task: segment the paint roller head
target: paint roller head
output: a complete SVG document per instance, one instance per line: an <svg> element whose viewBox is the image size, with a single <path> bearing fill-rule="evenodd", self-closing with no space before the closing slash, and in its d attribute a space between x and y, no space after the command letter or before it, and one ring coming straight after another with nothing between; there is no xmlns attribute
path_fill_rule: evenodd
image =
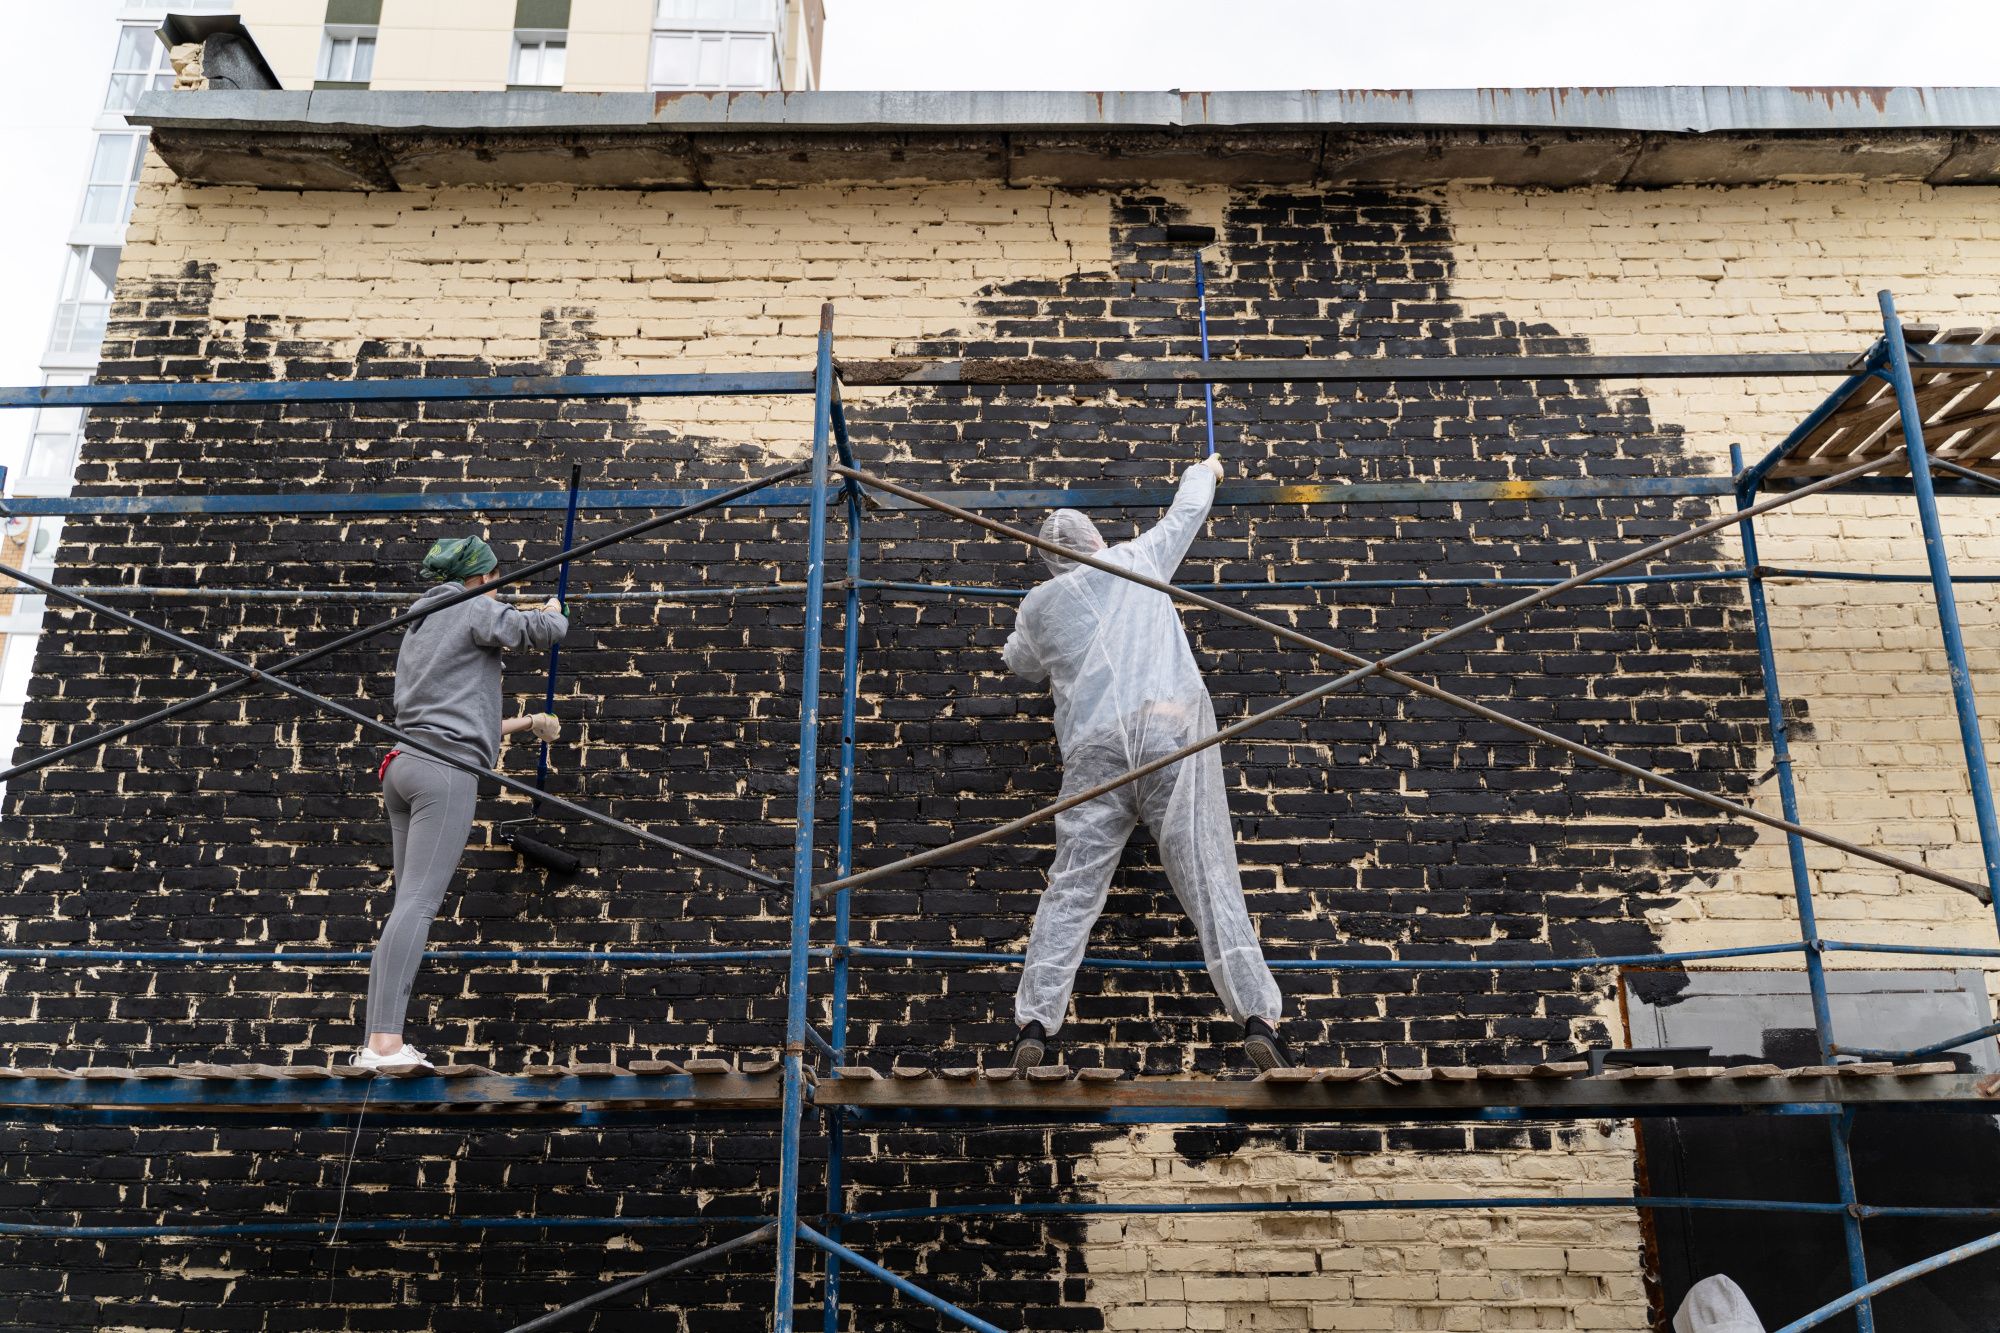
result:
<svg viewBox="0 0 2000 1333"><path fill-rule="evenodd" d="M1213 244L1217 238L1214 227L1181 223L1167 224L1164 230L1164 239L1171 244L1202 246Z"/></svg>
<svg viewBox="0 0 2000 1333"><path fill-rule="evenodd" d="M540 866L556 877L574 876L582 866L580 858L569 852L526 834L510 829L501 831L500 837L523 859Z"/></svg>

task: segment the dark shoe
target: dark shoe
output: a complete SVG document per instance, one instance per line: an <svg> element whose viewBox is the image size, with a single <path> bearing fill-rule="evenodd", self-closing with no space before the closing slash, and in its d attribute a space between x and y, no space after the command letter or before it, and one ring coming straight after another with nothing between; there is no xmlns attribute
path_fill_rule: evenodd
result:
<svg viewBox="0 0 2000 1333"><path fill-rule="evenodd" d="M1020 1029L1012 1049L1010 1064L1015 1071L1023 1071L1040 1066L1044 1061L1047 1051L1047 1036L1043 1025L1037 1021L1032 1021Z"/></svg>
<svg viewBox="0 0 2000 1333"><path fill-rule="evenodd" d="M1253 1016L1246 1021L1243 1045L1253 1064L1261 1071L1294 1067L1294 1059L1268 1020Z"/></svg>

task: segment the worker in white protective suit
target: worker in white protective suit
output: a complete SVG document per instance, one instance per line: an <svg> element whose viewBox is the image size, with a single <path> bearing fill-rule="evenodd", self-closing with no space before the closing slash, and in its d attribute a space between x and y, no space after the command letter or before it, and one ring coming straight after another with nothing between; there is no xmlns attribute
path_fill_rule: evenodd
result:
<svg viewBox="0 0 2000 1333"><path fill-rule="evenodd" d="M1166 872L1196 930L1212 983L1233 1018L1245 1026L1245 1050L1261 1069L1292 1063L1274 1028L1282 1003L1243 900L1219 747L1212 747L1056 816L1054 861L1034 920L1016 1000L1015 1068L1038 1066L1066 1014L1074 980L1127 840L1142 816L1155 837ZM1003 652L1007 667L1026 680L1050 682L1063 768L1062 796L1079 793L1216 732L1215 715L1175 606L1166 594L1044 551L1054 577L1028 593ZM1158 524L1135 539L1107 549L1091 520L1075 510L1055 510L1040 528L1044 542L1169 582L1209 512L1222 467L1214 457L1184 474L1174 503Z"/></svg>
<svg viewBox="0 0 2000 1333"><path fill-rule="evenodd" d="M1694 1284L1671 1322L1674 1333L1765 1333L1764 1326L1742 1289L1726 1275L1714 1275Z"/></svg>

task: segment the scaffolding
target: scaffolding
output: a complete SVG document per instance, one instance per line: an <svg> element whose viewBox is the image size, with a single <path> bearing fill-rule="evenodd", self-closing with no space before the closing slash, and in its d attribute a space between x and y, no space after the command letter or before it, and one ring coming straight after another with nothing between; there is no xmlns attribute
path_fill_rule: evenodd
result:
<svg viewBox="0 0 2000 1333"><path fill-rule="evenodd" d="M703 597L803 596L795 829L789 877L773 876L520 780L482 771L287 677L301 667L488 590L465 590L261 667L115 608L106 597L200 594L125 585L85 590L0 566L17 585L196 656L231 677L212 689L12 764L6 782L251 688L273 689L569 815L790 898L787 947L731 950L434 950L428 958L678 966L783 962L786 1039L775 1062L649 1062L504 1074L468 1068L369 1082L331 1070L175 1067L122 1071L0 1070L0 1118L128 1120L269 1117L337 1123L358 1104L418 1122L473 1111L482 1124L775 1123L779 1137L775 1212L761 1217L466 1218L348 1223L350 1230L608 1229L742 1225L742 1234L532 1320L515 1331L541 1330L698 1264L767 1243L775 1250L772 1328L796 1328L801 1248L819 1254L823 1328L836 1333L845 1271L868 1275L963 1327L997 1333L997 1326L876 1263L846 1243L847 1230L878 1222L956 1217L1450 1209L1728 1209L1839 1216L1851 1291L1778 1330L1799 1333L1852 1310L1863 1333L1874 1333L1873 1296L2000 1246L2000 1232L1872 1278L1861 1241L1869 1217L2000 1218L2000 1209L1871 1205L1858 1198L1848 1143L1856 1108L1880 1104L1992 1112L2000 1077L1976 1080L1924 1059L1999 1033L1998 1023L1893 1052L1838 1041L1824 971L1828 952L2000 959L2000 950L1826 938L1815 917L1809 842L1992 902L2000 877L2000 833L1937 499L2000 490L2000 347L1970 336L1905 330L1889 292L1881 293L1882 337L1858 358L1825 355L1559 356L1186 362L834 362L832 307L823 310L811 372L101 385L0 390L0 407L122 407L752 395L811 397L811 457L728 489L583 492L583 510L652 509L652 515L500 576L509 586L727 504L806 507L803 580L704 591ZM886 961L965 965L1017 961L1013 953L851 945L853 890L958 855L1369 678L1378 678L1665 793L1785 834L1798 939L1673 953L1461 960L1387 958L1274 960L1277 970L1570 970L1778 956L1802 958L1820 1063L1809 1069L1692 1070L1644 1081L1562 1064L1529 1068L1277 1071L1248 1080L1013 1078L958 1068L927 1080L887 1080L849 1061L848 998L853 967ZM1368 499L1543 500L1671 495L1733 499L1733 510L1568 577L1171 584L1070 552L1063 554L1342 665L1343 673L1114 780L941 847L857 868L854 830L862 595L1007 595L1007 590L865 578L863 537L869 504L937 514L1034 548L1046 543L983 512L1058 504L1137 505L1160 497L1129 490L1034 489L930 495L864 469L855 461L841 384L1179 386L1200 384L1825 376L1846 377L1780 445L1749 467L1732 446L1733 477L1580 479L1533 484L1450 482L1227 486L1222 503L1309 505ZM1570 1195L1236 1203L1036 1203L864 1211L848 1208L845 1135L853 1126L949 1121L1099 1123L1574 1120L1675 1114L1779 1114L1822 1118L1831 1142L1839 1201ZM1774 815L1635 764L1401 672L1399 664L1579 587L1710 579L1742 582L1749 598L1782 814ZM1928 581L1936 602L1984 870L1976 881L1802 825L1766 595L1769 577ZM1208 595L1221 589L1338 587L1524 588L1508 603L1373 660ZM1929 570L1924 577L1767 567L1759 562L1756 519L1805 496L1841 492L1913 497ZM573 492L487 492L448 494L104 495L4 502L8 516L560 511ZM0 958L51 963L364 962L366 951L10 948ZM815 879L823 653L829 594L839 594L839 679L832 878ZM86 1236L325 1234L320 1222L89 1227L9 1222L0 1234ZM1742 566L1691 574L1642 568L1677 546L1735 528ZM803 1207L802 1137L815 1123L825 1137L824 1207ZM1089 958L1092 967L1184 971L1195 961ZM340 590L209 589L207 596L340 597ZM809 981L817 964L828 981L823 1023L815 1023ZM813 944L814 908L831 904L831 944ZM844 551L828 531L836 512L844 521ZM598 595L673 598L674 591Z"/></svg>

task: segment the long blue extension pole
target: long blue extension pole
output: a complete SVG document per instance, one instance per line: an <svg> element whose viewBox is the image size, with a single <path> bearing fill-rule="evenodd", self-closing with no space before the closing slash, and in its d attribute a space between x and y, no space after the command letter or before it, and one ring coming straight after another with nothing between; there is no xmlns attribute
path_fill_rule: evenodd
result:
<svg viewBox="0 0 2000 1333"><path fill-rule="evenodd" d="M562 540L562 550L565 554L572 548L583 469L579 462L572 465L567 497L567 503ZM545 696L545 712L554 713L561 645L559 641L550 648ZM543 740L539 747L536 782L537 789L546 789L549 764L549 742ZM558 567L556 599L566 607L570 562L565 559ZM539 809L539 799L533 808Z"/></svg>
<svg viewBox="0 0 2000 1333"><path fill-rule="evenodd" d="M1600 955L1537 959L1270 959L1267 964L1273 971L1488 971L1590 969L1618 966L1649 966L1667 963L1803 952L1805 946L1796 942L1652 954ZM1001 951L896 949L857 945L845 951L852 957L893 960L1020 964L1022 953ZM1208 964L1198 959L1136 959L1086 955L1085 967L1145 971L1205 971Z"/></svg>
<svg viewBox="0 0 2000 1333"><path fill-rule="evenodd" d="M1993 1023L1910 1049L1897 1050L1844 1046L1839 1048L1840 1053L1865 1059L1887 1059L1899 1062L1906 1062L1944 1053L2000 1034L2000 1023Z"/></svg>
<svg viewBox="0 0 2000 1333"><path fill-rule="evenodd" d="M773 1333L793 1333L799 1218L800 1148L807 1019L809 941L812 905L820 662L824 609L826 504L829 478L828 454L833 378L832 353L833 306L822 305L817 348L806 581L800 675L800 729L791 912L791 957L788 971L786 1041L783 1057L783 1096L779 1169L778 1226Z"/></svg>
<svg viewBox="0 0 2000 1333"><path fill-rule="evenodd" d="M1996 918L2000 920L2000 827L1954 591L1922 427L1922 413L1917 403L1907 348L1891 292L1885 289L1878 294L1889 358L1887 370L1896 396L1948 665L1950 683L1970 782L1986 877Z"/></svg>
<svg viewBox="0 0 2000 1333"><path fill-rule="evenodd" d="M858 692L862 499L859 484L849 478L844 488L847 510L847 563L844 605L836 874L843 877L852 870ZM835 896L831 1011L829 1027L831 1064L837 1067L845 1062L850 961L846 952L851 930L851 894L845 890ZM826 1205L828 1234L836 1242L840 1241L843 1200L844 1129L843 1112L831 1112L827 1125ZM838 1333L840 1294L840 1258L836 1250L824 1249L823 1333ZM844 463L855 466L841 403L836 398L832 406L835 444Z"/></svg>
<svg viewBox="0 0 2000 1333"><path fill-rule="evenodd" d="M848 1214L847 1220L858 1224L959 1219L972 1217L1286 1215L1444 1210L1507 1210L1624 1209L1655 1211L1740 1211L1823 1216L1840 1215L1845 1206L1837 1202L1637 1195L1525 1196L1435 1196L1415 1198L1208 1202L989 1204L868 1210ZM1984 1218L2000 1215L2000 1208L1889 1207L1864 1209L1870 1216Z"/></svg>
<svg viewBox="0 0 2000 1333"><path fill-rule="evenodd" d="M1749 576L1747 582L1782 810L1787 820L1798 823L1798 802L1782 694L1759 560L1754 519L1744 518L1737 527ZM1795 833L1787 833L1786 842L1815 1026L1816 1045L1821 1063L1832 1063L1835 1038L1804 840ZM1828 1119L1828 1130L1842 1212L1843 1242L1852 1285L1858 1288L1867 1282L1865 1247L1859 1215L1852 1211L1857 1199L1849 1145L1849 1120L1843 1116ZM1750 509L1755 504L1755 478L1746 473L1741 445L1730 445L1732 472L1740 479L1736 500L1739 511ZM1872 1307L1863 1302L1857 1313L1859 1333L1873 1333Z"/></svg>
<svg viewBox="0 0 2000 1333"><path fill-rule="evenodd" d="M1868 1298L1956 1263L2000 1248L2000 1233L1995 1233L1908 1265L1849 1292L1803 1317L1782 1326L1774 1333L1800 1333L1822 1325L1835 1316L1850 1308L1868 1309Z"/></svg>
<svg viewBox="0 0 2000 1333"><path fill-rule="evenodd" d="M1206 301L1205 266L1201 251L1197 248L1195 256L1198 294L1198 312L1201 358L1204 363L1210 361L1210 355ZM1207 450L1205 456L1212 457L1217 453L1215 440L1213 382L1203 381Z"/></svg>

